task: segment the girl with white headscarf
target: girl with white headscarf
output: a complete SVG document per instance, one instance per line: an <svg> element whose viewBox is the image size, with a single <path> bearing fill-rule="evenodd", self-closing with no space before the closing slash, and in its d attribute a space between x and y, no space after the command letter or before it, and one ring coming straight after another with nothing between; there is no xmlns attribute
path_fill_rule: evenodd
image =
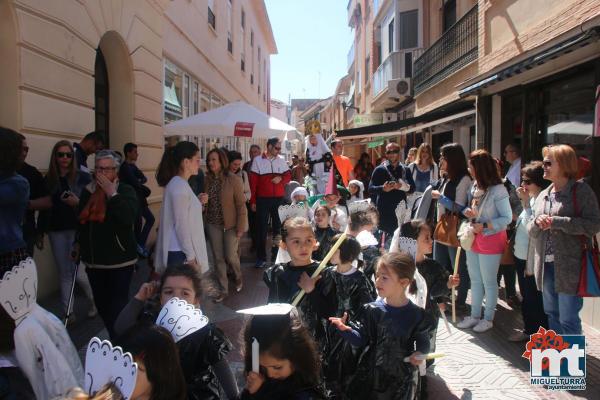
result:
<svg viewBox="0 0 600 400"><path fill-rule="evenodd" d="M306 149L306 159L309 170L309 174L316 180L316 194L324 194L332 161L331 151L320 133L312 133L305 139Z"/></svg>

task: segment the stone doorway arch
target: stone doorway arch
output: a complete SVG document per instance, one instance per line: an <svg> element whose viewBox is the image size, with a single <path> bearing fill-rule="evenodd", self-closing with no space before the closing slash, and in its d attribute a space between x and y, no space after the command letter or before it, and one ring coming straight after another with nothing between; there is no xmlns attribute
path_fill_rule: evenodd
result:
<svg viewBox="0 0 600 400"><path fill-rule="evenodd" d="M96 126L99 127L99 121L107 121L108 125L107 134L107 141L111 149L121 152L125 143L134 141L134 98L133 89L134 83L132 63L127 46L121 35L115 31L108 31L102 37L98 46L96 58L97 62L104 60L106 76L95 76L95 91L106 90L102 93L95 93L96 101L104 101L109 98L104 104L105 108L96 104L95 114ZM103 69L96 68L97 73Z"/></svg>

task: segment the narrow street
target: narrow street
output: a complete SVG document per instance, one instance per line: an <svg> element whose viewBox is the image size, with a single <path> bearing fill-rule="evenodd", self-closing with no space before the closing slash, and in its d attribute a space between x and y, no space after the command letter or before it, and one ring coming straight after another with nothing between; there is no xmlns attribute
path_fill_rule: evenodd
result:
<svg viewBox="0 0 600 400"><path fill-rule="evenodd" d="M531 386L529 380L529 362L521 356L525 348L525 343L512 343L505 339L522 324L520 313L510 308L507 303L500 299L493 329L486 333L477 334L469 330L464 331L451 327L452 333L448 333L442 320L438 328L436 352L445 353L445 357L437 360L433 369L428 370L428 391L431 399L439 400L454 399L597 399L600 392L600 332L589 326L583 326L587 344L586 352L587 360L587 390L575 392L553 392ZM230 296L222 304L216 304L206 297L201 306L208 318L223 330L235 347L229 355L229 360L239 382L243 382L243 363L240 345L244 324L244 317L234 311L265 304L268 291L262 280L263 270L254 268L249 262L242 266L245 287L240 293ZM75 304L78 314L82 317L68 329L83 359L88 340L93 336L106 337L106 333L98 317L92 320L84 319L86 305L83 297L79 296ZM143 264L136 273L131 289L140 285L147 276L147 267ZM44 306L53 309L58 303L58 298L54 298Z"/></svg>

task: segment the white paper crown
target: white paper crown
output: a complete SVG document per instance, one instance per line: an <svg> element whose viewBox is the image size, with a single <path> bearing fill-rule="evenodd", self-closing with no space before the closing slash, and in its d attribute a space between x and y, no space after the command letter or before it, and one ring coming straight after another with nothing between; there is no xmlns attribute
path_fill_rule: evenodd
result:
<svg viewBox="0 0 600 400"><path fill-rule="evenodd" d="M283 205L278 208L278 212L280 220L282 223L289 218L298 217L302 217L307 218L307 208L303 205L296 204L294 205Z"/></svg>
<svg viewBox="0 0 600 400"><path fill-rule="evenodd" d="M112 343L106 340L102 341L99 338L95 337L90 340L87 349L85 363L85 377L84 388L88 394L93 395L107 383L113 383L122 393L124 399L129 400L135 388L138 368L137 363L134 362L132 355L128 352L123 352L122 348L118 346L113 347Z"/></svg>
<svg viewBox="0 0 600 400"><path fill-rule="evenodd" d="M371 204L371 199L367 199L363 200L358 200L353 202L348 205L348 210L350 215L351 214L360 211L364 211L370 208Z"/></svg>
<svg viewBox="0 0 600 400"><path fill-rule="evenodd" d="M37 297L37 271L35 263L32 258L28 258L6 272L0 281L0 301L3 307L6 311L13 319L17 320L25 316L32 310L36 303Z"/></svg>
<svg viewBox="0 0 600 400"><path fill-rule="evenodd" d="M168 330L175 342L177 342L187 336L203 328L209 323L209 319L204 315L200 309L189 303L174 296L164 305L160 312L156 321L156 324Z"/></svg>
<svg viewBox="0 0 600 400"><path fill-rule="evenodd" d="M378 241L372 233L366 230L365 230L359 233L356 237L356 239L359 243L361 247L374 246L378 245L379 243Z"/></svg>
<svg viewBox="0 0 600 400"><path fill-rule="evenodd" d="M407 253L413 257L414 260L416 257L417 245L417 241L414 239L400 236L398 239L398 246L397 250L403 252Z"/></svg>
<svg viewBox="0 0 600 400"><path fill-rule="evenodd" d="M410 211L405 200L401 200L398 204L395 211L397 217L398 223L399 227L400 226L404 223L409 221L411 212Z"/></svg>

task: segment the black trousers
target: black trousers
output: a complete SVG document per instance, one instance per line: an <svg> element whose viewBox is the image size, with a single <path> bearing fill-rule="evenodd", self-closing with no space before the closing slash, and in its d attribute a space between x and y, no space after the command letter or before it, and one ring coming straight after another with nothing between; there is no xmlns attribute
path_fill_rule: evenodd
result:
<svg viewBox="0 0 600 400"><path fill-rule="evenodd" d="M512 297L516 295L516 278L515 265L500 265L498 270L497 279L498 285L500 288L500 282L502 277L504 277L506 296L507 299Z"/></svg>
<svg viewBox="0 0 600 400"><path fill-rule="evenodd" d="M266 261L266 241L268 230L268 224L269 216L271 217L272 225L272 234L273 238L281 233L281 224L278 213L278 208L283 202L283 197L258 197L256 203L258 232L256 244L257 260L262 261Z"/></svg>
<svg viewBox="0 0 600 400"><path fill-rule="evenodd" d="M96 306L98 313L102 319L111 339L115 339L114 328L114 324L120 312L127 304L129 300L129 291L134 265L111 269L86 268L87 273L92 290Z"/></svg>
<svg viewBox="0 0 600 400"><path fill-rule="evenodd" d="M538 331L539 327L541 326L547 329L548 325L547 315L544 312L542 292L537 289L535 280L535 276L525 276L526 261L515 257L515 265L517 272L517 276L522 297L521 311L524 324L524 334L530 335Z"/></svg>
<svg viewBox="0 0 600 400"><path fill-rule="evenodd" d="M258 227L256 222L257 218L257 213L251 209L250 202L246 203L246 204L248 215L248 224L249 228L248 233L250 237L252 245L253 248L256 249L257 240L258 232Z"/></svg>

